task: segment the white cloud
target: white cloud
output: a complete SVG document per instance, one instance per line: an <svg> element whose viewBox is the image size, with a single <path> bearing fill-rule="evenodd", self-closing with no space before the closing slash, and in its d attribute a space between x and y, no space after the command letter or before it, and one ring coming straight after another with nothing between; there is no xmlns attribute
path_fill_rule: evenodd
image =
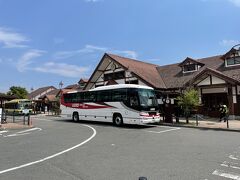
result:
<svg viewBox="0 0 240 180"><path fill-rule="evenodd" d="M5 28L0 27L0 44L3 44L3 47L8 48L18 48L27 47L24 43L29 41L30 40L23 35L18 33L17 33Z"/></svg>
<svg viewBox="0 0 240 180"><path fill-rule="evenodd" d="M138 55L135 51L127 50L116 50L109 48L105 47L101 47L92 45L87 45L83 48L78 50L70 51L62 51L55 53L53 57L56 59L64 59L76 56L78 55L89 54L99 53L99 52L103 53L108 51L109 52L131 58L136 59Z"/></svg>
<svg viewBox="0 0 240 180"><path fill-rule="evenodd" d="M23 54L22 57L21 56L17 63L17 68L19 72L23 72L29 68L28 66L31 64L32 64L32 59L42 56L45 52L45 51L35 49L31 49L33 50L30 50Z"/></svg>
<svg viewBox="0 0 240 180"><path fill-rule="evenodd" d="M232 3L236 6L240 7L240 0L227 0Z"/></svg>
<svg viewBox="0 0 240 180"><path fill-rule="evenodd" d="M86 45L85 48L86 49L93 51L105 51L109 48L104 47L100 47L92 45Z"/></svg>
<svg viewBox="0 0 240 180"><path fill-rule="evenodd" d="M104 0L85 0L85 2L93 2L94 3L95 2L99 2Z"/></svg>
<svg viewBox="0 0 240 180"><path fill-rule="evenodd" d="M229 2L238 7L240 7L240 0L223 0L221 1L225 1ZM200 0L203 2L215 1L217 3L220 1L218 0Z"/></svg>
<svg viewBox="0 0 240 180"><path fill-rule="evenodd" d="M153 58L151 59L146 59L150 62L160 62L162 60L158 58Z"/></svg>
<svg viewBox="0 0 240 180"><path fill-rule="evenodd" d="M129 58L136 59L137 59L138 55L135 51L125 50L126 51L116 50L112 50L111 52L115 54L121 55Z"/></svg>
<svg viewBox="0 0 240 180"><path fill-rule="evenodd" d="M66 77L74 77L72 78L79 77L77 78L85 76L86 74L89 70L89 68L85 67L80 67L75 65L71 65L64 63L46 62L43 66L35 68L32 69L39 72L48 73L50 73L55 74Z"/></svg>
<svg viewBox="0 0 240 180"><path fill-rule="evenodd" d="M240 44L240 41L236 40L223 40L218 43L222 46L224 46L231 47L235 45Z"/></svg>
<svg viewBox="0 0 240 180"><path fill-rule="evenodd" d="M70 51L61 51L54 54L54 58L59 59L64 59L72 57L78 55L90 53L100 52L104 52L108 49L107 48L101 47L91 45L87 45L83 48L78 50Z"/></svg>

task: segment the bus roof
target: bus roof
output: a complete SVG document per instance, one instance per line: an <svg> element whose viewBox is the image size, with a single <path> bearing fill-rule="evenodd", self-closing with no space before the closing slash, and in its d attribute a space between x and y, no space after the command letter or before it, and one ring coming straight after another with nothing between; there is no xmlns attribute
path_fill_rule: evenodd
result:
<svg viewBox="0 0 240 180"><path fill-rule="evenodd" d="M148 86L141 85L131 84L116 84L118 85L114 85L102 86L89 90L90 91L107 90L112 89L127 88L133 88L148 89L152 89L153 91L153 88Z"/></svg>
<svg viewBox="0 0 240 180"><path fill-rule="evenodd" d="M25 101L30 102L30 100L26 99L13 99L13 100L5 102L6 103L14 103L18 102L16 103L21 102L27 102Z"/></svg>
<svg viewBox="0 0 240 180"><path fill-rule="evenodd" d="M148 89L153 90L153 88L148 86L141 85L131 84L119 84L115 85L112 85L102 86L92 89L88 90L90 91L108 90L112 89L127 88L133 88ZM68 94L80 92L86 92L87 90L75 90L73 91L69 91L65 93L62 94Z"/></svg>

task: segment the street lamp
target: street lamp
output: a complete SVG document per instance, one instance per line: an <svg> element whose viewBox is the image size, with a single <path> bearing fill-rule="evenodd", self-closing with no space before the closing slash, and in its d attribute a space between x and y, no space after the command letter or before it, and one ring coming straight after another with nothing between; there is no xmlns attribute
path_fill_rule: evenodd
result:
<svg viewBox="0 0 240 180"><path fill-rule="evenodd" d="M62 89L63 84L64 85L62 81L60 81L59 84L59 89Z"/></svg>

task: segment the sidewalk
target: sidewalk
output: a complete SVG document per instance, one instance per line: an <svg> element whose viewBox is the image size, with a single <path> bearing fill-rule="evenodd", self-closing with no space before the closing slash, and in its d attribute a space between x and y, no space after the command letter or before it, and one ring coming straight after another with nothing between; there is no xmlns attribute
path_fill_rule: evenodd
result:
<svg viewBox="0 0 240 180"><path fill-rule="evenodd" d="M227 128L227 122L222 121L220 122L219 123L219 119L215 118L206 118L208 119L203 119L198 121L198 125L197 126L196 119L189 119L189 123L187 124L185 119L180 119L178 124L174 119L174 122L172 123L166 123L162 121L159 123L162 125L174 126L183 127L196 128L209 129L218 130L231 131L235 131L240 132L240 120L229 120L228 122L229 128Z"/></svg>
<svg viewBox="0 0 240 180"><path fill-rule="evenodd" d="M17 123L6 123L4 124L0 124L0 130L9 129L23 129L32 128L33 126L34 125L30 125L30 126Z"/></svg>

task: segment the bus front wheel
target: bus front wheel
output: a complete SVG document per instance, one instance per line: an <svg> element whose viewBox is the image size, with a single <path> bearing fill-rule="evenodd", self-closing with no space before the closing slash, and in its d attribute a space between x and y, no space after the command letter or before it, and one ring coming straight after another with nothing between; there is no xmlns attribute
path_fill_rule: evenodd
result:
<svg viewBox="0 0 240 180"><path fill-rule="evenodd" d="M79 120L79 114L76 112L74 112L72 117L73 121L78 122Z"/></svg>
<svg viewBox="0 0 240 180"><path fill-rule="evenodd" d="M117 126L122 126L123 124L123 120L121 115L119 114L115 114L113 118L113 123Z"/></svg>

